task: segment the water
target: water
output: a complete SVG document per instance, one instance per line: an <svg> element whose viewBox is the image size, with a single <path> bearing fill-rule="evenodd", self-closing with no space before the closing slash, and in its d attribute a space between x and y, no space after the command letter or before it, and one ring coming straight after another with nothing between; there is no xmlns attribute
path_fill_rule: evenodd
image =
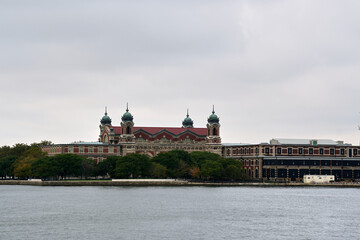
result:
<svg viewBox="0 0 360 240"><path fill-rule="evenodd" d="M54 187L20 186L0 186L0 239L189 239L346 239L360 239L360 210L359 206L360 189L324 188L261 188L239 187Z"/></svg>

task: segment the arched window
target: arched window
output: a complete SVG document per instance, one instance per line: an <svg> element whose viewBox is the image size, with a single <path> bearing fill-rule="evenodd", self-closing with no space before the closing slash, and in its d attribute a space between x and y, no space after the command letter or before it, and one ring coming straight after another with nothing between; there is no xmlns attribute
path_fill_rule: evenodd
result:
<svg viewBox="0 0 360 240"><path fill-rule="evenodd" d="M217 129L215 128L213 128L213 135L216 136L217 134Z"/></svg>
<svg viewBox="0 0 360 240"><path fill-rule="evenodd" d="M107 135L104 135L104 142L107 143L109 142L109 140Z"/></svg>
<svg viewBox="0 0 360 240"><path fill-rule="evenodd" d="M126 130L126 134L131 134L131 130L130 126L127 126Z"/></svg>

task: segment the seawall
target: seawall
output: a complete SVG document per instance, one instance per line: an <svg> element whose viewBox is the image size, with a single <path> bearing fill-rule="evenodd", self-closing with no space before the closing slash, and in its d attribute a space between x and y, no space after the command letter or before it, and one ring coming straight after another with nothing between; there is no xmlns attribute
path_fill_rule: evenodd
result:
<svg viewBox="0 0 360 240"><path fill-rule="evenodd" d="M84 180L80 181L74 180L50 181L38 181L16 180L0 180L0 185L21 185L44 186L175 186L200 186L219 187L223 186L230 187L317 187L354 188L360 188L360 183L342 183L320 184L289 183L255 183L245 182L247 183L231 182L216 183L210 182L192 182L181 180L170 180L168 181L160 179L161 180L130 180L123 179L120 181L115 181L99 180L95 181L91 180Z"/></svg>

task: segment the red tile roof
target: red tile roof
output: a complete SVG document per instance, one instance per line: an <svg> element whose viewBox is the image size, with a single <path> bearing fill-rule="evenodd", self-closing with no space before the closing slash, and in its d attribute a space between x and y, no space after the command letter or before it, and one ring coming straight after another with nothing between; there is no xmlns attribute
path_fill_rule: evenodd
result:
<svg viewBox="0 0 360 240"><path fill-rule="evenodd" d="M175 135L179 135L184 132L188 131L200 136L206 136L207 134L207 128L190 128L172 127L134 127L134 132L142 130L152 135L156 135L158 133L162 131L167 131Z"/></svg>
<svg viewBox="0 0 360 240"><path fill-rule="evenodd" d="M166 131L169 132L174 135L178 135L184 132L188 131L200 136L206 136L207 134L207 128L191 128L173 127L134 127L134 133L136 133L138 131L142 130L152 135L156 135L158 133L162 131ZM112 126L112 127L114 130L115 134L121 134L121 127L119 126Z"/></svg>

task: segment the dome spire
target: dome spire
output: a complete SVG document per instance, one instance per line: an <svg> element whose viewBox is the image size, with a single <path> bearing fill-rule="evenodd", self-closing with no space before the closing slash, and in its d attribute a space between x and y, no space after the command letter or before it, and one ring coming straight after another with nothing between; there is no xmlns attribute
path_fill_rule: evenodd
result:
<svg viewBox="0 0 360 240"><path fill-rule="evenodd" d="M133 117L131 113L129 111L128 104L127 102L126 111L123 115L121 119L122 119L123 122L131 122L133 121Z"/></svg>
<svg viewBox="0 0 360 240"><path fill-rule="evenodd" d="M183 120L182 125L183 123L183 128L192 128L193 126L193 121L189 116L189 109L187 109L187 113L186 118Z"/></svg>
<svg viewBox="0 0 360 240"><path fill-rule="evenodd" d="M112 122L110 118L107 113L107 107L105 107L105 111L104 115L100 121L101 124L104 125L111 125L111 121Z"/></svg>
<svg viewBox="0 0 360 240"><path fill-rule="evenodd" d="M208 121L209 124L219 123L219 117L215 114L214 105L213 106L212 114L209 116Z"/></svg>

